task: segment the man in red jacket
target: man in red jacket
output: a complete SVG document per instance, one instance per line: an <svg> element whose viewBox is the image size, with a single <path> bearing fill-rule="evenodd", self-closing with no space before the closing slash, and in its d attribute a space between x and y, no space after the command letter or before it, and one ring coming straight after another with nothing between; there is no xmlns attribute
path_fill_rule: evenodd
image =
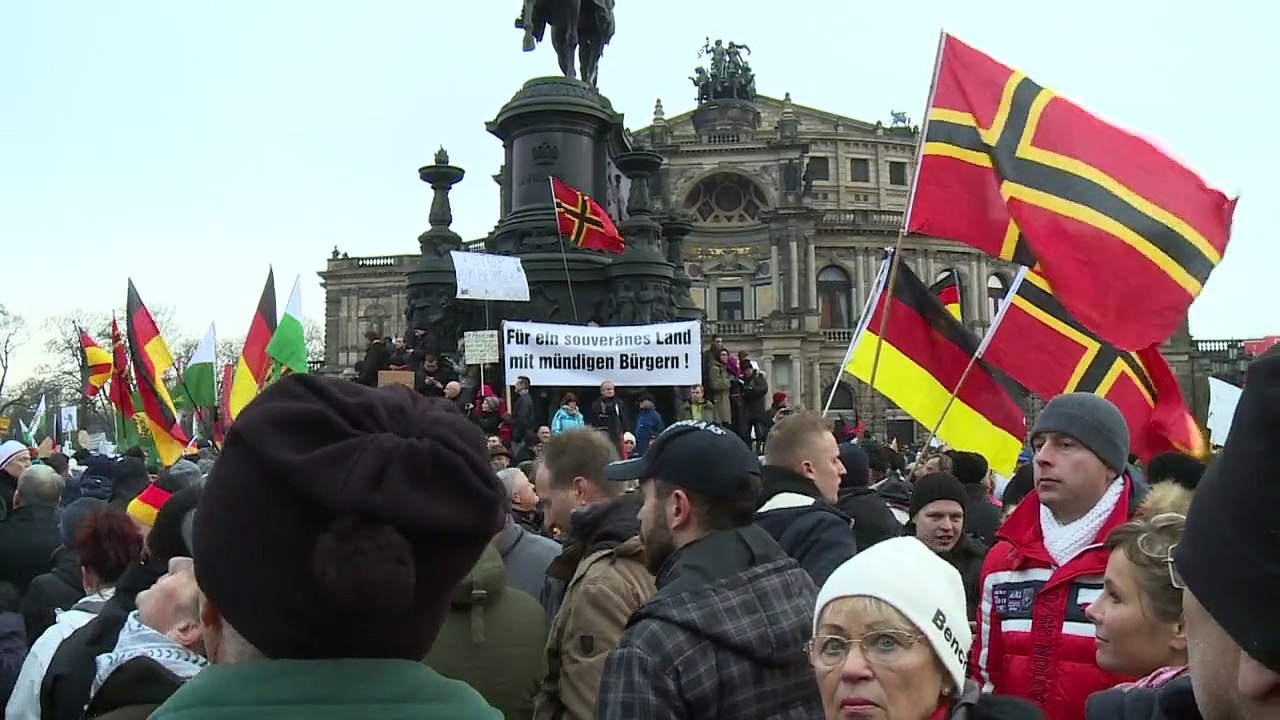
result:
<svg viewBox="0 0 1280 720"><path fill-rule="evenodd" d="M1112 403L1093 394L1074 393L1055 397L1042 411L1032 431L1035 487L997 532L997 541L984 562L980 584L982 593L970 665L973 676L989 692L1026 698L1040 705L1050 720L1085 720L1085 700L1090 694L1128 680L1100 669L1095 662L1095 632L1084 611L1100 594L1109 554L1103 544L1111 530L1126 521L1137 507L1143 488L1125 473L1130 437L1124 418Z"/></svg>

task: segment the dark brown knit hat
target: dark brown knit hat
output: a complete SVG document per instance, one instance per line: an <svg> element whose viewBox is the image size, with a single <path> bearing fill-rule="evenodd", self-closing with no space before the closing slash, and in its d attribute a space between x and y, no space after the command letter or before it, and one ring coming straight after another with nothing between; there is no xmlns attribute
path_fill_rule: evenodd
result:
<svg viewBox="0 0 1280 720"><path fill-rule="evenodd" d="M194 525L196 576L201 590L231 626L266 656L273 659L374 658L421 659L431 647L447 614L451 592L477 561L484 547L504 525L500 504L505 493L491 466L483 434L448 402L430 400L401 386L372 388L337 379L294 374L271 385L238 416L207 482Z"/></svg>

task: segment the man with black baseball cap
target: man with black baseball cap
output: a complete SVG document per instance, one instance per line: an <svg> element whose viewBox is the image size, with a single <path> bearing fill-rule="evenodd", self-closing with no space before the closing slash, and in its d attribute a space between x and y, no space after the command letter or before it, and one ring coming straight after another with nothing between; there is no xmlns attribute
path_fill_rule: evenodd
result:
<svg viewBox="0 0 1280 720"><path fill-rule="evenodd" d="M812 669L802 648L810 632L816 588L810 578L753 519L762 476L758 459L741 440L718 425L691 420L674 423L659 436L641 458L607 465L606 477L612 481L640 480L645 503L639 513L648 566L656 577L657 593L632 615L620 643L608 658L595 711L596 719L629 719L641 717L822 717L823 710Z"/></svg>

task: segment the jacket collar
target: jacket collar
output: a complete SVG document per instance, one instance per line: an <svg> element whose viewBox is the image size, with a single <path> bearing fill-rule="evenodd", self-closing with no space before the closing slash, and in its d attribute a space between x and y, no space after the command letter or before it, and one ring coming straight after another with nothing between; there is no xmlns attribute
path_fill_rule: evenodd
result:
<svg viewBox="0 0 1280 720"><path fill-rule="evenodd" d="M1040 503L1037 490L1032 490L997 531L997 541L1005 540L1025 554L1043 562L1052 563L1043 545L1043 534L1040 523ZM1096 546L1102 544L1113 529L1128 520L1137 509L1143 487L1132 479L1127 472L1122 477L1126 489L1093 541Z"/></svg>
<svg viewBox="0 0 1280 720"><path fill-rule="evenodd" d="M757 511L759 511L776 496L784 493L798 495L818 501L823 499L817 487L813 482L796 472L780 466L766 465L761 468L763 481L760 495L757 501Z"/></svg>

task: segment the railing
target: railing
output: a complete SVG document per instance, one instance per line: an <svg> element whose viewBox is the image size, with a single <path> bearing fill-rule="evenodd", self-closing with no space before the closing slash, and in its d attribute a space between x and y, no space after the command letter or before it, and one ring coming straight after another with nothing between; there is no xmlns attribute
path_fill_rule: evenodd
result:
<svg viewBox="0 0 1280 720"><path fill-rule="evenodd" d="M307 362L308 373L312 374L316 374L320 373L324 366L324 359L309 359Z"/></svg>
<svg viewBox="0 0 1280 720"><path fill-rule="evenodd" d="M859 209L851 210L829 209L824 211L819 225L830 227L877 227L898 229L903 224L903 213L896 211L875 210Z"/></svg>
<svg viewBox="0 0 1280 720"><path fill-rule="evenodd" d="M481 239L464 241L463 245L463 249L470 252L478 252L483 253L486 249L485 242L486 244L486 239L482 238Z"/></svg>
<svg viewBox="0 0 1280 720"><path fill-rule="evenodd" d="M851 329L824 329L822 331L824 342L829 343L837 343L846 346L852 342L853 336L855 331Z"/></svg>
<svg viewBox="0 0 1280 720"><path fill-rule="evenodd" d="M703 334L708 337L712 335L735 336L755 335L764 332L796 331L801 329L801 319L796 317L777 317L734 321L705 321Z"/></svg>
<svg viewBox="0 0 1280 720"><path fill-rule="evenodd" d="M1195 348L1198 352L1205 354L1224 354L1233 359L1247 355L1245 347L1245 341L1241 340L1193 340Z"/></svg>
<svg viewBox="0 0 1280 720"><path fill-rule="evenodd" d="M363 257L355 258L356 267L396 267L402 265L405 256L375 256L371 257Z"/></svg>

